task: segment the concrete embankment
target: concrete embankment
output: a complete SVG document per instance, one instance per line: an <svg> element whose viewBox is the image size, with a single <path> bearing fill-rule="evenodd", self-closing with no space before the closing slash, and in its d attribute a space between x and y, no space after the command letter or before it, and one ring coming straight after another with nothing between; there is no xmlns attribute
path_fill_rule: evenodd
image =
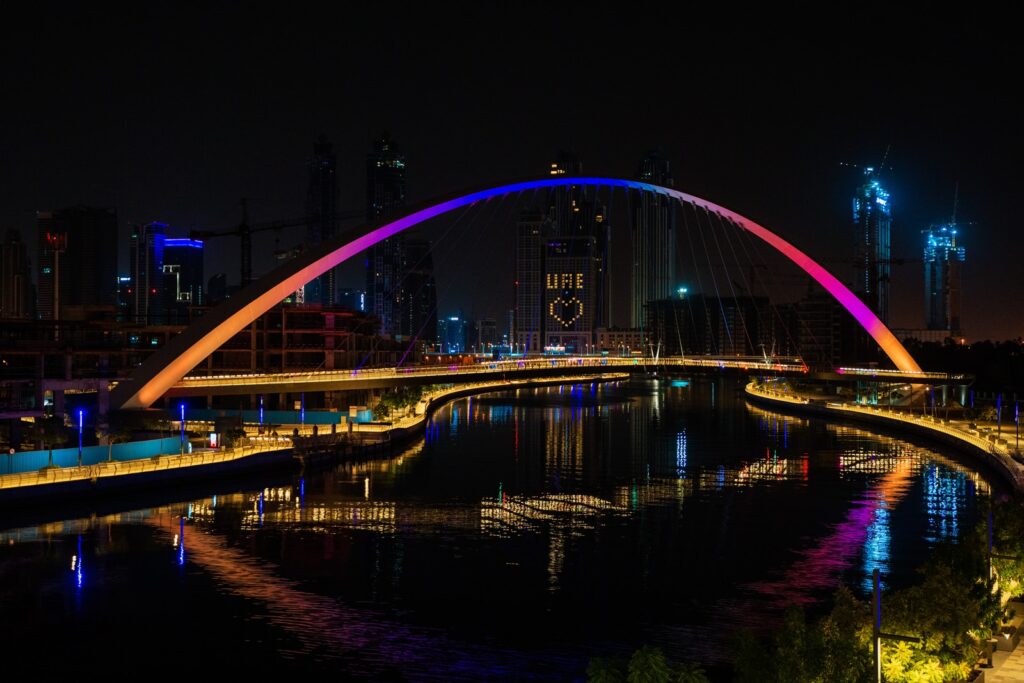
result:
<svg viewBox="0 0 1024 683"><path fill-rule="evenodd" d="M952 447L996 474L1017 494L1024 494L1024 466L1014 458L1013 450L1006 441L991 433L985 433L964 423L877 407L813 400L786 392L774 391L752 382L746 386L746 397L752 402L784 412L794 412L822 417L829 420L865 424L922 437Z"/></svg>
<svg viewBox="0 0 1024 683"><path fill-rule="evenodd" d="M629 378L620 372L595 375L512 381L497 381L454 387L431 394L417 407L416 414L400 419L389 425L377 425L373 430L305 437L294 440L286 437L257 437L248 445L240 448L203 450L181 455L163 455L138 460L105 462L83 467L49 467L34 471L0 476L0 506L32 504L58 498L62 501L100 498L133 490L165 489L194 482L278 470L297 469L307 460L384 458L395 448L420 435L433 412L448 402L468 395L552 385L616 381Z"/></svg>

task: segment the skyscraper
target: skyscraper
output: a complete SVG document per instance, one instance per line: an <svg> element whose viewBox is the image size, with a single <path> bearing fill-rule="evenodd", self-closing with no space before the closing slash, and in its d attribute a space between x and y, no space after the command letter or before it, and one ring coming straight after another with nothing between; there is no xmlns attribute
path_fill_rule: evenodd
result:
<svg viewBox="0 0 1024 683"><path fill-rule="evenodd" d="M133 226L130 239L130 270L131 284L128 316L130 320L145 324L161 324L164 320L164 276L163 267L167 224L153 222L142 226L137 225Z"/></svg>
<svg viewBox="0 0 1024 683"><path fill-rule="evenodd" d="M598 187L570 185L565 187L553 188L547 194L547 217L557 235L568 237L584 236L593 238L594 244L592 255L594 262L593 289L594 305L593 328L610 326L611 314L611 273L610 269L611 227L605 205L598 199ZM550 176L581 176L583 172L582 162L571 153L561 152L555 162L551 163L548 171Z"/></svg>
<svg viewBox="0 0 1024 683"><path fill-rule="evenodd" d="M864 170L866 180L857 190L852 202L855 239L855 271L854 290L884 323L888 323L891 262L891 207L889 194L880 184L877 171L869 167Z"/></svg>
<svg viewBox="0 0 1024 683"><path fill-rule="evenodd" d="M0 319L23 319L32 317L32 307L33 293L30 266L26 244L22 241L20 232L12 229L7 232L4 242L0 243Z"/></svg>
<svg viewBox="0 0 1024 683"><path fill-rule="evenodd" d="M397 301L399 316L397 332L394 336L401 341L410 341L415 340L421 351L433 342L434 333L437 328L437 298L432 262L432 244L427 240L411 235L399 238L398 242L401 278L398 289Z"/></svg>
<svg viewBox="0 0 1024 683"><path fill-rule="evenodd" d="M543 313L544 255L543 248L548 238L553 236L553 229L549 220L540 211L526 210L521 214L516 227L516 271L514 283L515 295L512 336L510 342L525 353L538 353L542 351L543 343L544 317Z"/></svg>
<svg viewBox="0 0 1024 683"><path fill-rule="evenodd" d="M43 320L63 319L62 311L69 306L117 306L117 278L118 230L116 212L112 209L80 206L61 210L37 213L38 259L38 315Z"/></svg>
<svg viewBox="0 0 1024 683"><path fill-rule="evenodd" d="M400 289L402 282L402 252L399 238L391 238L376 244L368 250L366 258L366 292L367 310L380 320L382 334L394 336L401 335ZM389 217L404 206L405 196L405 156L386 133L374 143L373 151L367 156L367 221L374 222Z"/></svg>
<svg viewBox="0 0 1024 683"><path fill-rule="evenodd" d="M308 164L308 186L306 210L307 222L307 236L309 244L314 245L334 237L337 228L338 188L336 172L336 159L332 144L322 134L314 145L314 153ZM308 303L319 303L331 307L336 303L337 267L324 273L306 285L304 289L304 301Z"/></svg>
<svg viewBox="0 0 1024 683"><path fill-rule="evenodd" d="M950 332L952 336L961 336L961 289L962 267L965 260L965 248L957 245L958 230L955 222L945 225L933 226L922 232L924 239L923 261L924 265L925 315L926 326L930 330L945 330Z"/></svg>
<svg viewBox="0 0 1024 683"><path fill-rule="evenodd" d="M597 260L593 257L597 242L593 236L557 236L546 241L543 248L544 278L543 312L544 342L545 348L556 348L571 353L584 353L593 342L596 312L597 286L595 275L597 271Z"/></svg>
<svg viewBox="0 0 1024 683"><path fill-rule="evenodd" d="M633 232L631 299L631 327L640 329L645 327L645 307L648 302L670 298L676 284L676 240L679 204L671 198L649 192L631 191L630 202ZM657 152L651 152L640 163L638 179L645 182L671 187L673 183L670 162Z"/></svg>
<svg viewBox="0 0 1024 683"><path fill-rule="evenodd" d="M204 280L204 266L203 259L204 243L200 240L169 238L164 240L163 265L163 296L166 322L170 324L185 324L188 320L188 307L193 306L201 306L205 304L203 288Z"/></svg>

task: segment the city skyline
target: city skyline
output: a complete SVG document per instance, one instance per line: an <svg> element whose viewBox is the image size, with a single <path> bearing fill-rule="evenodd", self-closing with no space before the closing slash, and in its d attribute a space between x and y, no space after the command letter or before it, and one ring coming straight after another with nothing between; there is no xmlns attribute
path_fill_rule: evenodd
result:
<svg viewBox="0 0 1024 683"><path fill-rule="evenodd" d="M783 39L739 28L768 59L757 64L729 56L719 61L692 59L724 37L708 27L695 27L692 44L674 56L658 40L649 41L667 68L684 65L706 94L689 106L683 94L660 90L658 106L630 97L655 77L625 71L625 55L613 45L607 56L581 44L576 59L591 60L575 89L556 93L539 76L547 68L534 57L515 54L503 42L456 73L436 67L460 62L459 49L482 41L469 27L492 20L494 10L475 8L448 30L457 41L415 35L415 15L395 19L396 46L366 63L364 76L341 75L336 87L324 89L322 66L300 69L298 59L258 53L241 67L238 84L228 78L224 60L202 61L184 54L126 108L122 93L149 61L129 66L105 49L87 53L74 81L43 56L32 56L31 78L12 72L8 87L31 105L1 115L26 134L10 142L9 167L0 186L0 228L17 228L31 245L35 212L80 204L115 207L122 226L159 221L189 229L223 229L238 225L238 197L248 197L254 223L303 216L307 191L303 169L311 143L323 132L336 146L340 210L359 208L365 195L361 169L368 145L383 129L393 132L410 160L410 203L479 183L540 174L559 149L572 149L594 174L630 177L645 150L660 147L673 162L677 186L728 205L781 232L823 259L847 254L848 205L854 173L840 164L879 165L889 147L887 186L894 199L893 256L916 256L920 231L949 214L955 181L960 180L960 215L973 225L966 240L973 257L965 272L963 325L972 339L1015 337L1023 331L997 312L1023 296L994 278L1019 255L1017 243L994 247L1013 229L1010 171L1016 143L1005 107L988 106L983 117L970 103L1000 96L987 86L1000 78L1006 44L1000 36L947 28L948 42L916 39L872 51L874 37L863 48L827 50L824 40L811 38L798 51ZM497 317L513 266L509 259L484 273L485 285L455 297L439 288L442 313L462 308ZM893 325L922 328L918 266L893 268ZM144 27L158 45L183 28L175 9L148 9L122 20ZM76 92L101 78L107 94L71 115L47 104L57 92ZM235 274L236 245L224 239L209 243L207 272ZM53 34L74 43L72 28L79 21L103 34L120 26L74 13L54 17ZM222 17L214 15L208 25L190 29L194 40L221 55L238 39L221 40ZM537 28L539 40L558 33L571 19L556 9L540 24L529 16L502 20ZM873 108L847 99L847 85L861 73L878 74L861 85L887 107ZM362 52L368 39L355 36L324 47L337 61ZM317 83L323 97L300 107L292 95L257 97L274 86L288 93ZM195 110L174 117L158 108L136 109L147 101L177 99L195 102ZM757 106L756 115L740 115L726 84L740 82ZM279 27L257 12L242 21L253 39L272 29L293 27L293 19ZM270 235L255 236L257 273L269 269ZM14 54L33 34L30 21L1 48ZM70 123L59 145L47 139L44 129ZM606 107L585 108L582 93L600 93ZM491 83L483 74L514 65L504 80ZM488 98L503 104L483 118L475 116ZM540 98L558 103L543 113L525 104ZM611 16L598 11L581 21L599 26ZM827 55L827 70L804 58L811 53ZM385 88L386 74L398 74L404 88ZM437 42L437 52L415 58L417 47ZM453 259L440 248L435 267L442 271ZM346 269L345 284L359 286L360 275ZM931 61L937 68L921 74L915 65ZM1000 266L974 270L972 263L991 261ZM347 97L360 103L355 109L339 106ZM607 145L613 120L619 140ZM919 103L940 103L924 115ZM816 87L779 89L783 83Z"/></svg>

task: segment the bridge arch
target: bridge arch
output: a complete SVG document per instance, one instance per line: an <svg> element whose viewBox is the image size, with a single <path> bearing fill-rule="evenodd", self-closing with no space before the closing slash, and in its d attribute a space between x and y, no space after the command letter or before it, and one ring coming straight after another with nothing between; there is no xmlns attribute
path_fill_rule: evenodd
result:
<svg viewBox="0 0 1024 683"><path fill-rule="evenodd" d="M743 216L707 200L673 189L633 180L595 177L555 177L513 183L463 194L441 201L428 203L400 218L356 228L320 245L265 275L234 296L215 307L142 363L129 379L118 383L111 395L111 405L126 408L147 408L216 349L294 291L325 272L379 242L418 224L456 209L496 197L540 189L570 186L598 186L629 189L661 194L717 214L764 241L797 265L827 290L873 338L898 369L905 372L920 372L920 367L884 323L851 291L827 270L785 239Z"/></svg>

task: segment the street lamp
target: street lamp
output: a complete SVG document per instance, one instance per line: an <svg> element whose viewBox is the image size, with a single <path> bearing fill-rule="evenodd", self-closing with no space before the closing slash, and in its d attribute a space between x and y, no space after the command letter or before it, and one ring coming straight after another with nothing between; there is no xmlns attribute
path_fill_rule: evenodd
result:
<svg viewBox="0 0 1024 683"><path fill-rule="evenodd" d="M184 456L185 448L185 404L183 401L180 405L180 454Z"/></svg>
<svg viewBox="0 0 1024 683"><path fill-rule="evenodd" d="M84 410L80 408L78 411L78 467L82 467L83 437Z"/></svg>

